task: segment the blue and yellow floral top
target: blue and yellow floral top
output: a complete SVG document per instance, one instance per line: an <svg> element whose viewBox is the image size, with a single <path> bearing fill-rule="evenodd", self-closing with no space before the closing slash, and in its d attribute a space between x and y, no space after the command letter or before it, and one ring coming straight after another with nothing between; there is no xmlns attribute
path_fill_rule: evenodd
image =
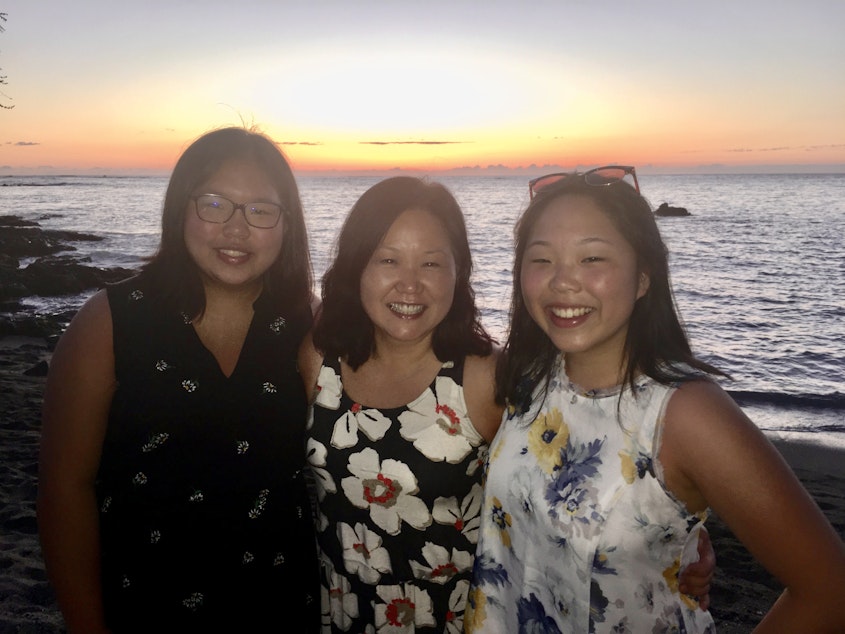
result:
<svg viewBox="0 0 845 634"><path fill-rule="evenodd" d="M112 631L181 632L279 630L295 622L302 631L315 631L319 623L318 567L305 480L304 432L307 409L305 391L296 368L296 351L311 322L309 310L296 314L271 306L263 294L254 304L254 316L233 374L225 376L211 352L203 345L187 316L165 309L160 297L140 276L108 288L112 316L117 390L114 394L97 482L102 560L102 582L107 619Z"/></svg>
<svg viewBox="0 0 845 634"><path fill-rule="evenodd" d="M585 393L567 379L560 361L544 401L538 398L533 410L522 416L506 417L490 448L478 546L466 617L467 632L506 633L522 631L576 633L599 632L716 632L709 612L701 610L696 600L678 592L678 575L683 566L697 559L698 532L707 513L692 514L665 489L657 460L665 405L675 389L642 377L633 391L629 387Z"/></svg>

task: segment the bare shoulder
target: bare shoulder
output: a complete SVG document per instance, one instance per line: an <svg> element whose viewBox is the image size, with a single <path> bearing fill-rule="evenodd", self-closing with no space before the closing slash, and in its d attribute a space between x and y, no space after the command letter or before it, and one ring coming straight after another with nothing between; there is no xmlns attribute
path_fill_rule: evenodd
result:
<svg viewBox="0 0 845 634"><path fill-rule="evenodd" d="M51 374L55 366L66 362L91 366L101 365L106 369L113 368L113 337L111 312L106 291L102 289L89 299L80 309L71 321L67 329L60 339L51 363Z"/></svg>
<svg viewBox="0 0 845 634"><path fill-rule="evenodd" d="M500 350L496 348L492 354L485 356L468 356L465 361L463 382L464 394L470 419L477 430L487 442L491 442L500 424L503 408L495 402L495 372L497 360L500 354Z"/></svg>

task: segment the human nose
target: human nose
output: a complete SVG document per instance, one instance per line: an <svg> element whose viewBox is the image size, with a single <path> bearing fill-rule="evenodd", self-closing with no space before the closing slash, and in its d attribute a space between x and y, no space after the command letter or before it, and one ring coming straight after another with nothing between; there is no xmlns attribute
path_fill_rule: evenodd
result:
<svg viewBox="0 0 845 634"><path fill-rule="evenodd" d="M245 203L239 205L234 205L233 213L225 223L223 229L225 234L230 235L245 235L250 232L249 225L246 219Z"/></svg>
<svg viewBox="0 0 845 634"><path fill-rule="evenodd" d="M569 291L577 288L580 284L577 267L567 263L558 263L555 267L553 275L549 283L553 289L559 291Z"/></svg>
<svg viewBox="0 0 845 634"><path fill-rule="evenodd" d="M396 286L399 291L406 293L412 293L419 289L419 272L414 266L405 266L400 268Z"/></svg>

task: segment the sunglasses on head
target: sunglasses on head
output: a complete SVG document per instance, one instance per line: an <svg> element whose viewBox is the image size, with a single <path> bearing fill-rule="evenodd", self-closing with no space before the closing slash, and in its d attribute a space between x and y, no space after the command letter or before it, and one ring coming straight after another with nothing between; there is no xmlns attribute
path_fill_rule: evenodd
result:
<svg viewBox="0 0 845 634"><path fill-rule="evenodd" d="M628 182L639 194L640 190L634 166L608 165L592 169L582 173L571 172L565 173L554 173L535 178L529 181L529 190L531 200L538 193L544 189L567 178L580 177L586 184L594 186L606 186L621 182ZM631 180L625 180L630 176Z"/></svg>

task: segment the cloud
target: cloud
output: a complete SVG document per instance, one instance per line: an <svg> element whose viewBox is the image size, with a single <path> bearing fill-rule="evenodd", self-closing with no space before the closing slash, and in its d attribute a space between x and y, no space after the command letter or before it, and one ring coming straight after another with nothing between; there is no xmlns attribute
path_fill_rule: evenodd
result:
<svg viewBox="0 0 845 634"><path fill-rule="evenodd" d="M845 148L845 144L828 144L824 145L800 146L779 146L764 148L736 148L724 150L727 152L736 153L759 152L778 152L803 150L809 152Z"/></svg>
<svg viewBox="0 0 845 634"><path fill-rule="evenodd" d="M373 145L439 145L462 144L467 142L461 141L361 141L360 144Z"/></svg>
<svg viewBox="0 0 845 634"><path fill-rule="evenodd" d="M281 145L289 145L310 146L321 146L324 144L320 142L300 141L293 141L291 142L280 142Z"/></svg>
<svg viewBox="0 0 845 634"><path fill-rule="evenodd" d="M36 146L41 144L38 142L26 141L18 141L13 143L13 145L18 146Z"/></svg>

